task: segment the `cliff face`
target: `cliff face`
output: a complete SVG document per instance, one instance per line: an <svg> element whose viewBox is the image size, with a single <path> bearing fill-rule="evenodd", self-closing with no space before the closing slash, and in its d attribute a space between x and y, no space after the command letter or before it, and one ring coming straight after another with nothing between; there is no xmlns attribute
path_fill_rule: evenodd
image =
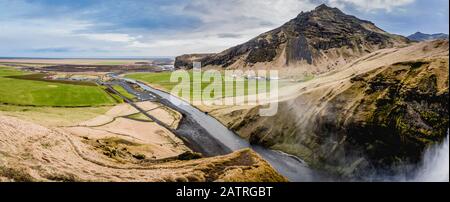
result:
<svg viewBox="0 0 450 202"><path fill-rule="evenodd" d="M378 52L358 60L347 70L307 82L295 93L297 96L279 103L278 113L272 117L259 117L258 112L260 107L222 111L218 110L210 113L250 142L263 145L297 155L313 166L350 176L364 176L368 170L391 170L394 166L419 162L425 149L430 145L441 141L446 137L449 126L448 114L448 81L449 77L448 48L448 41L433 41L387 52Z"/></svg>
<svg viewBox="0 0 450 202"><path fill-rule="evenodd" d="M390 34L376 27L373 23L345 14L336 8L330 8L325 5L321 5L314 10L309 12L301 13L295 18L278 28L260 35L246 43L231 48L217 54L208 55L200 58L196 58L196 60L202 62L203 66L219 66L225 68L241 68L265 65L269 67L290 66L295 67L300 64L313 65L321 68L315 72L325 72L349 61L356 58L379 49L391 47L398 45L406 44L410 41L403 37Z"/></svg>
<svg viewBox="0 0 450 202"><path fill-rule="evenodd" d="M422 153L428 145L441 141L446 137L448 128L448 61L444 59L407 61L394 64L372 72L352 78L351 87L331 99L323 113L316 118L317 126L314 131L315 134L330 134L334 139L343 141L340 149L336 148L336 155L328 152L323 160L332 162L343 154L351 156L353 152L361 152L369 165L378 168L382 168L402 163L419 163Z"/></svg>

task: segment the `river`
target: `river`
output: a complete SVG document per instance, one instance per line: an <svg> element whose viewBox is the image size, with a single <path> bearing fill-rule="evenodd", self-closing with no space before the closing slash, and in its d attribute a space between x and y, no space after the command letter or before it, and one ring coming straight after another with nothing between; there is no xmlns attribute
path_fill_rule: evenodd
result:
<svg viewBox="0 0 450 202"><path fill-rule="evenodd" d="M302 160L297 157L283 153L283 152L271 150L258 145L252 145L237 135L226 127L219 121L196 108L189 103L181 99L166 92L155 89L143 83L131 79L116 77L114 78L119 79L136 84L148 92L159 97L161 103L168 105L168 107L174 108L184 115L183 119L190 118L194 120L200 126L203 133L199 135L196 133L190 133L191 137L189 139L197 145L211 148L203 148L203 150L210 151L217 149L217 146L213 144L211 146L211 141L205 140L205 136L209 136L231 151L235 151L246 148L251 148L256 152L281 174L286 177L289 181L296 182L324 181L326 179L318 173L308 167ZM192 132L199 129L194 127L191 131ZM181 129L185 131L190 129ZM184 127L187 127L185 123Z"/></svg>
<svg viewBox="0 0 450 202"><path fill-rule="evenodd" d="M321 172L318 172L310 168L299 158L282 152L273 150L257 145L252 145L229 129L216 119L201 111L187 102L166 92L155 89L143 83L128 78L114 77L117 79L139 85L142 89L159 98L159 102L178 111L183 114L183 119L179 129L177 129L178 134L187 137L191 142L193 147L211 156L225 154L234 151L246 148L251 148L270 164L276 170L290 181L295 182L328 181L336 181L338 178L327 175ZM413 165L417 168L411 173L407 172L400 172L395 176L367 176L356 181L443 181L448 182L449 178L449 163L448 136L445 141L430 148L424 153L423 160L419 165Z"/></svg>

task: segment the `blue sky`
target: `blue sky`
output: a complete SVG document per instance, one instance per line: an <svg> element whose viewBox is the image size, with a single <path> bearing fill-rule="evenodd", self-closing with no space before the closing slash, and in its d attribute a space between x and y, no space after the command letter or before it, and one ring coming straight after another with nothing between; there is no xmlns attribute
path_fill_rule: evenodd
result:
<svg viewBox="0 0 450 202"><path fill-rule="evenodd" d="M0 57L117 57L174 56L186 53L218 52L232 46L245 42L261 33L277 27L298 15L302 11L308 11L323 3L339 8L345 12L373 22L382 29L392 33L407 35L420 31L427 33L448 32L449 26L449 0L443 0L145 0L30 0L0 0Z"/></svg>

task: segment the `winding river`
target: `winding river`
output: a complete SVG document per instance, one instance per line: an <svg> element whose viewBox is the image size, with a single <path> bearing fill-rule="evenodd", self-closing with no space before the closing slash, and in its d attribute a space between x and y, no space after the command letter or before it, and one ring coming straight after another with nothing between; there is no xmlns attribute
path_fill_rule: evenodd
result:
<svg viewBox="0 0 450 202"><path fill-rule="evenodd" d="M271 150L257 145L252 145L234 133L217 120L196 108L189 103L177 97L165 92L153 88L143 83L131 79L114 76L114 78L131 83L136 84L146 91L158 97L161 103L169 107L174 108L182 113L184 117L183 119L189 117L191 121L193 120L200 126L203 133L200 135L191 132L189 139L199 146L202 147L218 147L200 136L208 136L221 144L221 146L226 147L230 152L246 148L250 148L252 149L268 162L280 173L290 181L297 182L320 181L325 180L320 175L311 169L300 159L294 156L283 153L283 152ZM217 148L202 148L206 151L211 151Z"/></svg>
<svg viewBox="0 0 450 202"><path fill-rule="evenodd" d="M314 170L310 168L299 158L282 152L273 150L257 145L252 145L227 128L222 123L183 100L166 92L155 89L141 82L134 80L113 75L112 77L120 81L124 85L131 83L138 85L148 93L147 97L149 96L157 98L158 102L183 114L183 118L180 123L179 127L176 131L177 135L187 139L190 147L208 156L213 156L226 154L238 150L246 148L251 148L273 166L276 170L290 181L295 182L328 181L334 181L339 179ZM370 176L357 180L370 181L441 181L448 182L448 158L448 136L445 141L430 148L426 151L423 157L423 161L412 174L410 173L400 172L393 176ZM128 91L134 91L130 86L125 86ZM409 177L405 177L408 173Z"/></svg>

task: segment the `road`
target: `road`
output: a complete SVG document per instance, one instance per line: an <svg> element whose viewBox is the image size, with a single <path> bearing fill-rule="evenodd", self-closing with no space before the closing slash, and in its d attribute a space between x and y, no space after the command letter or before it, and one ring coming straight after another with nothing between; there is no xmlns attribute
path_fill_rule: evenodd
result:
<svg viewBox="0 0 450 202"><path fill-rule="evenodd" d="M177 129L174 129L169 126L155 117L149 114L144 110L138 106L131 100L122 95L113 88L111 87L114 85L119 85L129 92L137 97L139 101L151 101L158 102L174 110L179 111L177 107L169 103L162 99L158 96L151 93L145 92L140 92L132 88L130 84L126 82L121 80L111 82L101 83L120 96L128 103L135 108L140 112L182 139L185 144L195 152L199 152L205 156L208 157L227 154L233 151L231 150L219 141L217 141L214 137L210 136L206 136L202 134L209 133L203 129L191 116L187 116L183 113L181 113L183 116L179 124Z"/></svg>
<svg viewBox="0 0 450 202"><path fill-rule="evenodd" d="M299 182L312 181L329 181L329 179L311 169L300 159L294 156L278 151L271 150L258 145L252 145L234 133L217 120L194 107L185 101L177 97L170 94L153 88L135 80L112 76L120 83L117 83L129 91L129 92L136 95L140 99L145 97L145 93L150 94L154 101L158 102L181 113L183 118L178 129L174 131L174 134L187 141L189 146L195 151L197 151L207 156L213 156L227 154L240 149L251 148L274 167L280 173L291 181ZM145 92L137 92L129 86L136 85L145 90Z"/></svg>

